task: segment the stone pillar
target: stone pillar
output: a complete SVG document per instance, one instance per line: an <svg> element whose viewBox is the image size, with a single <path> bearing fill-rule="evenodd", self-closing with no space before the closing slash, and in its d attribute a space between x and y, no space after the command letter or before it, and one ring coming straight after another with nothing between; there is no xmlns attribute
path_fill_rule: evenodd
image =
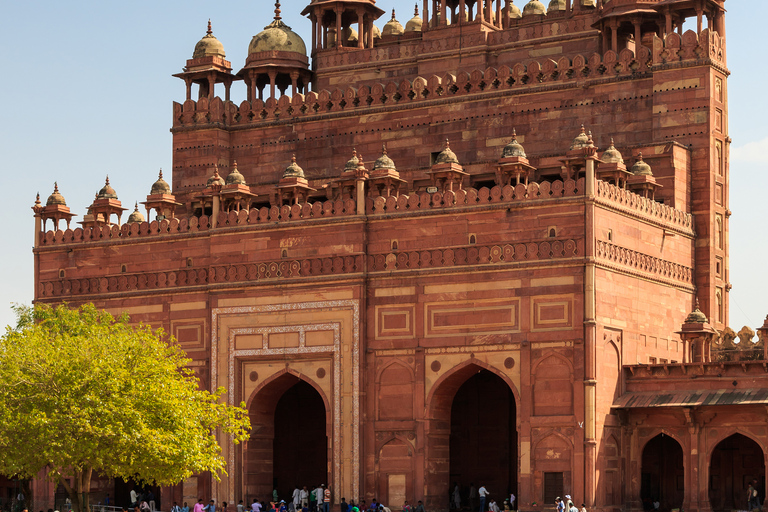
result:
<svg viewBox="0 0 768 512"><path fill-rule="evenodd" d="M220 199L218 193L213 195L212 213L212 217L209 223L211 229L217 228L218 219L220 208Z"/></svg>
<svg viewBox="0 0 768 512"><path fill-rule="evenodd" d="M440 0L440 25L447 25L447 4L446 6L447 1L445 0Z"/></svg>
<svg viewBox="0 0 768 512"><path fill-rule="evenodd" d="M211 72L208 76L208 98L211 102L214 98L214 93L215 95L214 89L216 81L215 80L215 74L214 76Z"/></svg>
<svg viewBox="0 0 768 512"><path fill-rule="evenodd" d="M509 28L510 24L509 12L510 4L511 0L506 0L504 9L503 14L502 24L502 28L506 29Z"/></svg>
<svg viewBox="0 0 768 512"><path fill-rule="evenodd" d="M275 98L275 92L276 80L277 72L271 69L268 73L270 84L270 96L271 98Z"/></svg>
<svg viewBox="0 0 768 512"><path fill-rule="evenodd" d="M423 18L422 31L427 31L430 26L430 19L429 0L423 0L423 9L422 16Z"/></svg>
<svg viewBox="0 0 768 512"><path fill-rule="evenodd" d="M496 0L496 17L494 25L499 28L502 28L502 13L501 2L504 0Z"/></svg>
<svg viewBox="0 0 768 512"><path fill-rule="evenodd" d="M227 79L224 83L225 89L225 100L226 102L230 102L231 98L231 89L232 81L231 79Z"/></svg>
<svg viewBox="0 0 768 512"><path fill-rule="evenodd" d="M486 2L485 5L486 16L485 17L485 21L489 23L489 24L493 24L493 19L492 0L483 0Z"/></svg>
<svg viewBox="0 0 768 512"><path fill-rule="evenodd" d="M669 8L666 8L665 13L665 31L664 35L665 37L673 32L672 19L672 17L671 12Z"/></svg>
<svg viewBox="0 0 768 512"><path fill-rule="evenodd" d="M632 22L634 26L635 48L635 56L637 57L640 46L642 46L642 30L641 19L637 18L633 18Z"/></svg>
<svg viewBox="0 0 768 512"><path fill-rule="evenodd" d="M342 8L336 7L335 11L336 15L336 47L339 48L343 46L342 27Z"/></svg>
<svg viewBox="0 0 768 512"><path fill-rule="evenodd" d="M192 83L191 79L187 78L185 78L186 90L186 100L190 100L191 98L191 89Z"/></svg>
<svg viewBox="0 0 768 512"><path fill-rule="evenodd" d="M364 179L358 178L356 181L356 198L355 196L356 204L356 215L365 215L365 183Z"/></svg>
<svg viewBox="0 0 768 512"><path fill-rule="evenodd" d="M593 507L595 503L595 493L596 483L595 479L597 446L596 439L596 346L597 339L595 279L594 249L595 229L595 212L594 198L596 181L595 174L595 155L591 154L586 161L585 194L586 206L585 211L586 241L585 254L587 261L585 272L584 303L584 341L585 363L584 390L584 497L587 507Z"/></svg>
<svg viewBox="0 0 768 512"><path fill-rule="evenodd" d="M357 13L358 17L358 48L363 50L365 41L364 38L365 29L364 24L363 13L362 9L358 9Z"/></svg>
<svg viewBox="0 0 768 512"><path fill-rule="evenodd" d="M290 74L291 79L292 83L292 95L295 96L298 92L297 88L298 86L297 82L298 82L299 75L298 71L292 71Z"/></svg>
<svg viewBox="0 0 768 512"><path fill-rule="evenodd" d="M248 87L248 94L247 94L249 101L253 103L257 100L256 93L256 79L254 73L249 73L249 80L247 85Z"/></svg>
<svg viewBox="0 0 768 512"><path fill-rule="evenodd" d="M703 9L700 3L696 8L697 20L697 34L701 34L701 33L703 29Z"/></svg>
<svg viewBox="0 0 768 512"><path fill-rule="evenodd" d="M312 36L311 51L311 55L315 54L317 47L318 36L317 27L318 25L316 17L313 14L312 19Z"/></svg>
<svg viewBox="0 0 768 512"><path fill-rule="evenodd" d="M615 18L610 21L611 33L611 50L618 53L618 22Z"/></svg>

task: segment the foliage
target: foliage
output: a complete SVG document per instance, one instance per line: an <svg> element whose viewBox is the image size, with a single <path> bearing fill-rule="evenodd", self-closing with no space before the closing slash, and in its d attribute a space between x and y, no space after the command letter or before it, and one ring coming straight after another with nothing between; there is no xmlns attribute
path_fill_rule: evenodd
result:
<svg viewBox="0 0 768 512"><path fill-rule="evenodd" d="M217 433L229 436L236 443L245 440L251 427L243 404L238 408L221 402L223 387L212 393L200 389L198 379L187 367L189 360L173 339L165 340L163 332L144 325L132 326L126 314L117 319L89 304L72 310L66 304L58 306L16 307L18 322L16 328L9 328L0 340L0 473L21 477L33 477L45 467L51 479L61 481L70 493L75 509L86 508L91 473L161 485L175 484L195 473L210 471L216 476L225 471L226 463L217 440ZM87 499L82 504L76 495L84 492ZM70 483L63 476L73 477Z"/></svg>

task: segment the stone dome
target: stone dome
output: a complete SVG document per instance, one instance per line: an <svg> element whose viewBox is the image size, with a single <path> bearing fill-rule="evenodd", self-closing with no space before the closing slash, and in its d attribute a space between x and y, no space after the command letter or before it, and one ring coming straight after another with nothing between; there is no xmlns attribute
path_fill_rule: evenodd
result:
<svg viewBox="0 0 768 512"><path fill-rule="evenodd" d="M209 19L208 24L208 29L206 34L196 45L193 54L193 59L197 59L205 57L214 56L224 58L226 57L223 45L212 33L211 22Z"/></svg>
<svg viewBox="0 0 768 512"><path fill-rule="evenodd" d="M146 222L145 221L145 219L143 215L138 209L138 205L136 202L134 211L130 214L127 221L129 224Z"/></svg>
<svg viewBox="0 0 768 512"><path fill-rule="evenodd" d="M422 32L423 21L419 14L418 5L416 5L415 10L414 17L406 23L405 29L405 33L418 32Z"/></svg>
<svg viewBox="0 0 768 512"><path fill-rule="evenodd" d="M392 159L388 156L387 152L386 145L382 145L382 154L375 162L373 168L374 171L379 170L396 170L396 166Z"/></svg>
<svg viewBox="0 0 768 512"><path fill-rule="evenodd" d="M55 205L66 206L65 198L60 194L58 187L57 182L55 182L54 190L52 194L48 198L46 202L46 206L51 206Z"/></svg>
<svg viewBox="0 0 768 512"><path fill-rule="evenodd" d="M376 39L380 39L381 37L381 30L375 25L373 25L373 38Z"/></svg>
<svg viewBox="0 0 768 512"><path fill-rule="evenodd" d="M115 190L111 187L108 176L106 178L105 185L99 192L97 195L97 199L118 199L118 197Z"/></svg>
<svg viewBox="0 0 768 512"><path fill-rule="evenodd" d="M215 167L214 173L207 181L207 186L209 187L213 185L220 185L222 186L226 184L224 179L220 176L218 171L218 167Z"/></svg>
<svg viewBox="0 0 768 512"><path fill-rule="evenodd" d="M590 132L589 136L585 131L584 125L582 123L581 131L577 137L573 141L570 147L570 150L575 150L584 148L589 147L593 145Z"/></svg>
<svg viewBox="0 0 768 512"><path fill-rule="evenodd" d="M522 145L517 141L516 136L516 132L513 128L512 139L504 148L502 154L502 158L519 157L523 158L527 158L526 154Z"/></svg>
<svg viewBox="0 0 768 512"><path fill-rule="evenodd" d="M551 12L564 11L566 10L566 5L565 0L551 0L549 4L547 12Z"/></svg>
<svg viewBox="0 0 768 512"><path fill-rule="evenodd" d="M359 160L356 150L353 150L353 157L345 163L345 171L353 171L358 168Z"/></svg>
<svg viewBox="0 0 768 512"><path fill-rule="evenodd" d="M277 51L298 53L305 57L307 53L305 44L301 37L294 32L280 18L278 9L278 14L273 22L266 26L264 30L253 37L250 43L248 51L249 55L256 53L270 51Z"/></svg>
<svg viewBox="0 0 768 512"><path fill-rule="evenodd" d="M291 163L283 172L283 178L304 178L304 172L302 168L296 163L296 159L295 154L292 158Z"/></svg>
<svg viewBox="0 0 768 512"><path fill-rule="evenodd" d="M454 152L450 149L449 142L450 141L446 140L444 149L437 157L435 163L437 164L452 163L459 164L457 157Z"/></svg>
<svg viewBox="0 0 768 512"><path fill-rule="evenodd" d="M237 163L235 160L233 163L233 169L227 177L225 182L227 186L233 184L242 185L247 185L244 176L238 171L237 167Z"/></svg>
<svg viewBox="0 0 768 512"><path fill-rule="evenodd" d="M397 35L401 35L404 33L404 29L400 22L396 20L395 15L395 11L393 8L391 20L386 23L382 31L383 36Z"/></svg>
<svg viewBox="0 0 768 512"><path fill-rule="evenodd" d="M342 29L342 41L346 43L358 43L358 32L351 26Z"/></svg>
<svg viewBox="0 0 768 512"><path fill-rule="evenodd" d="M708 321L706 316L699 308L698 298L695 307L693 311L686 317L685 323L707 323Z"/></svg>
<svg viewBox="0 0 768 512"><path fill-rule="evenodd" d="M518 19L522 17L522 14L520 10L515 4L510 1L509 11L508 11L510 20L511 19Z"/></svg>
<svg viewBox="0 0 768 512"><path fill-rule="evenodd" d="M546 7L538 0L530 0L525 6L522 14L523 16L534 15L545 15L547 11Z"/></svg>
<svg viewBox="0 0 768 512"><path fill-rule="evenodd" d="M151 188L150 195L163 194L170 194L171 190L170 186L163 178L162 168L159 173L159 177L157 181L153 184Z"/></svg>
<svg viewBox="0 0 768 512"><path fill-rule="evenodd" d="M652 170L650 165L643 161L642 153L639 153L638 159L632 167L631 170L634 175L643 176L653 176Z"/></svg>
<svg viewBox="0 0 768 512"><path fill-rule="evenodd" d="M606 149L601 158L602 162L607 163L620 164L624 164L623 158L621 154L615 147L613 138L611 138L610 146Z"/></svg>

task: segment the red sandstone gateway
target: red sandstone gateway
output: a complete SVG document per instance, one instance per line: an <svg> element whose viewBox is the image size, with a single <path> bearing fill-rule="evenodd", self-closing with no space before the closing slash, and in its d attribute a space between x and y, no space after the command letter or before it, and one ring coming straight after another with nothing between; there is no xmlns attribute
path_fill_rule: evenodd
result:
<svg viewBox="0 0 768 512"><path fill-rule="evenodd" d="M379 30L386 1L317 0L303 10L313 25L309 48L279 15L250 42L248 59L236 74L210 27L179 77L186 83L186 101L173 104L173 188L160 176L144 203L122 224L123 207L108 182L77 228L58 188L45 204L36 203L36 301L89 302L168 330L183 344L206 387L226 386L230 402L247 401L255 431L244 447L224 444L231 466L221 483L202 475L162 491L162 504L204 496L230 502L290 494L294 486L329 484L334 500L379 499L393 510L422 499L428 511L447 509L455 482L466 505L472 486L484 485L497 501L514 492L521 510L539 510L568 493L590 510L641 509L729 510L745 508L747 485L754 480L764 498L768 381L765 330L733 332L728 327L728 138L724 0L554 0L550 1L427 0L405 26L393 17ZM245 80L248 97L231 99L230 85ZM697 30L682 32L683 22L695 17Z"/></svg>

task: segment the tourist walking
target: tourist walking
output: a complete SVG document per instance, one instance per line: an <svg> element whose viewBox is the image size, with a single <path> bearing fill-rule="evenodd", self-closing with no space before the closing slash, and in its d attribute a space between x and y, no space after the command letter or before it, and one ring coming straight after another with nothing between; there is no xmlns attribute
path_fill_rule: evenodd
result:
<svg viewBox="0 0 768 512"><path fill-rule="evenodd" d="M477 509L478 499L477 490L473 482L470 485L469 495L468 497L469 499L470 511L473 512Z"/></svg>
<svg viewBox="0 0 768 512"><path fill-rule="evenodd" d="M485 505L487 496L490 494L484 485L481 485L479 489L478 488L479 502L480 500L479 512L484 512L485 510ZM557 512L561 512L563 511L559 511Z"/></svg>

